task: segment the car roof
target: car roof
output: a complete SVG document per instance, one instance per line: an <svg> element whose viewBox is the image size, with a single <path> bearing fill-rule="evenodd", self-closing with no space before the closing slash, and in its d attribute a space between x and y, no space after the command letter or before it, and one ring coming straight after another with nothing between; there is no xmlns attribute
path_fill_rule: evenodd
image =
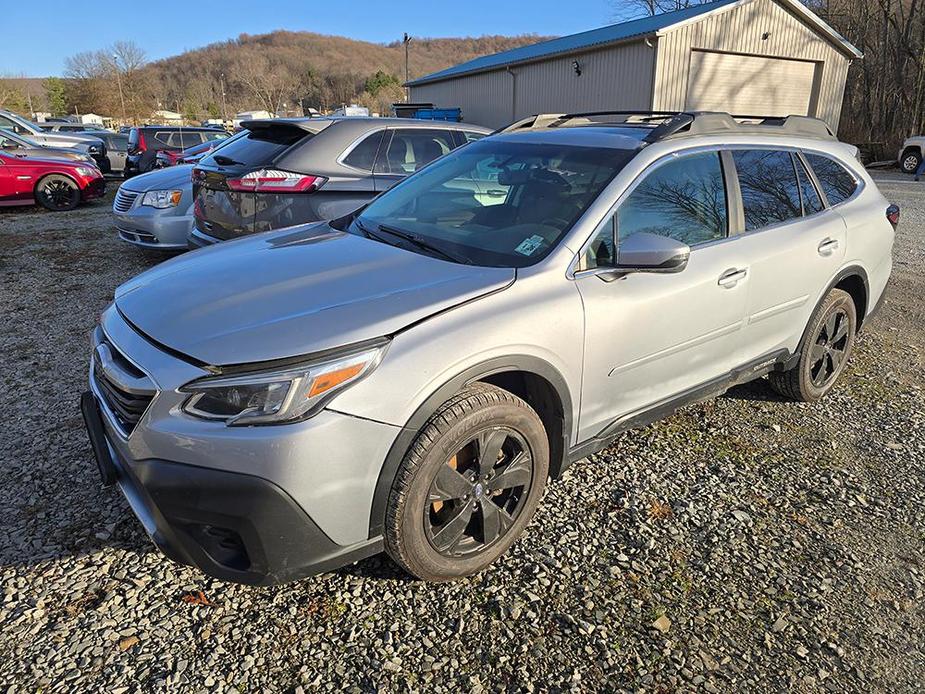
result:
<svg viewBox="0 0 925 694"><path fill-rule="evenodd" d="M419 119L388 117L344 116L322 116L324 117L305 118L256 119L242 122L241 127L247 129L266 127L281 124L293 125L306 131L315 133L335 123L345 124L350 123L359 130L371 129L375 127L397 127L451 129L466 129L490 134L490 129L475 124L447 121L435 121Z"/></svg>
<svg viewBox="0 0 925 694"><path fill-rule="evenodd" d="M592 125L554 129L523 130L493 135L492 141L502 141L521 142L533 144L562 144L570 146L581 146L627 150L634 150L642 147L644 139L654 128L649 125L612 126L604 125Z"/></svg>

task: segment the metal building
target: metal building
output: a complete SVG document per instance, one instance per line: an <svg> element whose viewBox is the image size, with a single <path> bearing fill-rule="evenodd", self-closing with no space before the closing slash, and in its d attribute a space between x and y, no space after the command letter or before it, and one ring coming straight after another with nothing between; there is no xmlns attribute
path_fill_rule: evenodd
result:
<svg viewBox="0 0 925 694"><path fill-rule="evenodd" d="M482 57L409 82L411 101L431 102L441 107L462 107L463 120L495 128L536 113L577 112L601 110L720 110L739 115L808 115L820 117L837 130L850 61L863 57L861 52L797 0L718 0L704 5L600 28Z"/></svg>

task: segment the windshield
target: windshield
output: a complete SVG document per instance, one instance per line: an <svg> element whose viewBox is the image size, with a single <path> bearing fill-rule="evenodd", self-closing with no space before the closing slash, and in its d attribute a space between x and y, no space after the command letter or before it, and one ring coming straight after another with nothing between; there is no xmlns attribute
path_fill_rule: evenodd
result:
<svg viewBox="0 0 925 694"><path fill-rule="evenodd" d="M40 148L42 145L27 137L15 133L15 135L8 131L4 131L0 136L0 147L9 148L14 148L20 146L35 148Z"/></svg>
<svg viewBox="0 0 925 694"><path fill-rule="evenodd" d="M523 267L534 264L547 255L633 155L635 151L556 144L531 144L487 139L465 146L430 165L372 202L349 227L352 232L374 237L401 245L404 238L417 252L427 252L427 247L476 265L503 267Z"/></svg>

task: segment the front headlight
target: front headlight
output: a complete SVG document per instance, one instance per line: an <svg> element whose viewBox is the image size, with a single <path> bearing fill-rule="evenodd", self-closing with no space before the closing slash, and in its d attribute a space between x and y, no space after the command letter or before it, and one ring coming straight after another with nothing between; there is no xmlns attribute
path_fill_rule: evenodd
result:
<svg viewBox="0 0 925 694"><path fill-rule="evenodd" d="M236 376L209 377L192 382L179 390L191 394L181 407L184 412L195 417L226 422L229 426L284 423L306 419L315 414L336 394L365 377L380 363L388 343L384 341L375 345L303 365Z"/></svg>
<svg viewBox="0 0 925 694"><path fill-rule="evenodd" d="M160 209L166 209L172 207L176 207L179 203L182 196L182 191L178 190L161 190L157 191L150 191L145 193L142 199L142 206L148 206Z"/></svg>
<svg viewBox="0 0 925 694"><path fill-rule="evenodd" d="M98 174L95 168L84 167L79 165L76 169L77 173L85 177L94 177Z"/></svg>

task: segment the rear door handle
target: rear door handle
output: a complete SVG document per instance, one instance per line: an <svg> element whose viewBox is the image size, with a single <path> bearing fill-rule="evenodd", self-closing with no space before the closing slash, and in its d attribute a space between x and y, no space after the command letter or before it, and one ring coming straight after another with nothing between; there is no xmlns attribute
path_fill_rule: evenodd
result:
<svg viewBox="0 0 925 694"><path fill-rule="evenodd" d="M733 268L723 273L718 280L718 285L725 288L730 289L736 286L746 278L748 273L747 269L741 269Z"/></svg>
<svg viewBox="0 0 925 694"><path fill-rule="evenodd" d="M827 238L821 242L818 247L818 253L822 256L830 256L839 248L839 244L838 240Z"/></svg>

